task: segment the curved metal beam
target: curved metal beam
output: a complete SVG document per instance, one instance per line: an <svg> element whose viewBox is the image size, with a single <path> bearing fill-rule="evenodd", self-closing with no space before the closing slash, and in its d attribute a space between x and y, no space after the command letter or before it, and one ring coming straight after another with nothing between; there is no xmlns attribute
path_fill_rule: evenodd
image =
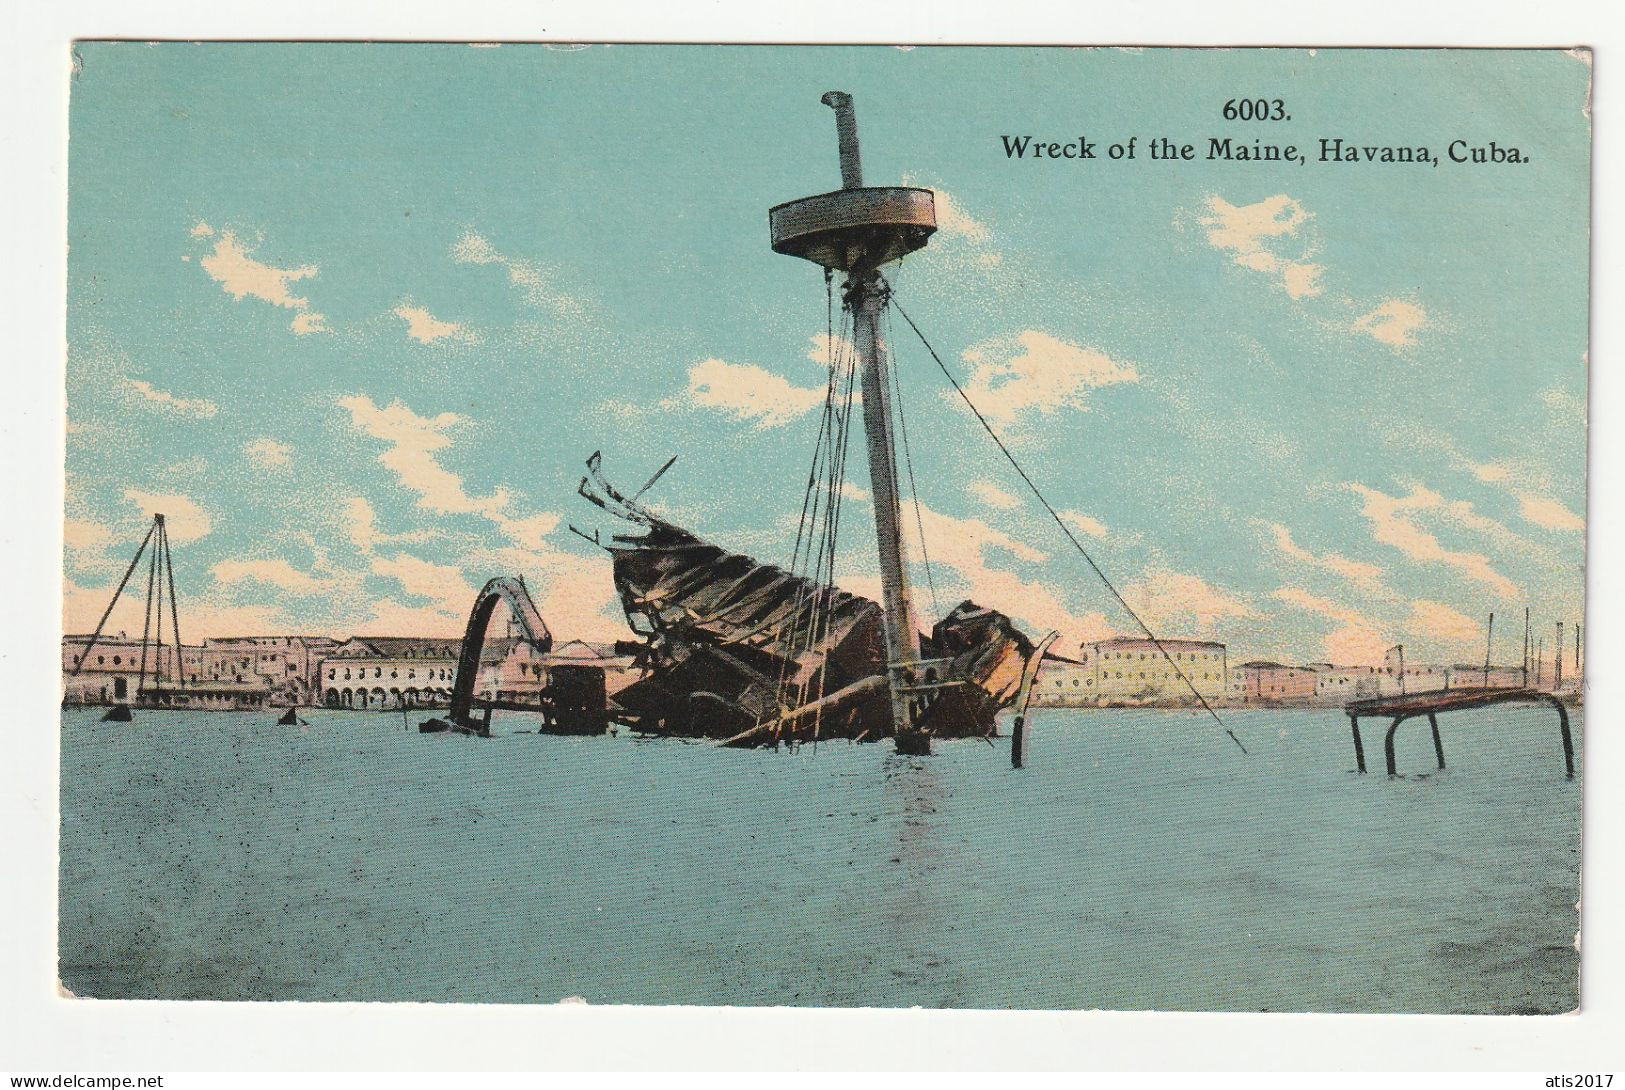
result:
<svg viewBox="0 0 1625 1090"><path fill-rule="evenodd" d="M1059 637L1059 632L1052 630L1043 637L1028 658L1023 670L1016 701L1016 711L1013 723L1011 757L1013 769L1021 769L1023 765L1028 731L1027 712L1033 686L1045 652Z"/></svg>
<svg viewBox="0 0 1625 1090"><path fill-rule="evenodd" d="M487 628L497 602L506 602L522 628L525 638L543 652L552 650L552 637L535 606L522 579L518 577L498 577L488 581L477 596L468 621L461 647L448 718L455 724L471 723L470 712Z"/></svg>

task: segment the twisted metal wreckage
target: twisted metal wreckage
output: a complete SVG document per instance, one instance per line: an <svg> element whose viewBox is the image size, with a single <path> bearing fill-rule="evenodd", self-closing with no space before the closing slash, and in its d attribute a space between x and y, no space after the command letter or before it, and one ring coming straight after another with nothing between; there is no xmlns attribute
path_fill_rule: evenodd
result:
<svg viewBox="0 0 1625 1090"><path fill-rule="evenodd" d="M755 746L827 738L873 741L893 735L882 612L878 603L707 542L618 492L604 476L594 453L579 492L602 509L647 531L640 535L614 535L604 547L613 557L613 578L630 627L644 640L635 657L642 676L615 696L615 719L641 732L722 740L732 745ZM918 670L906 676L914 727L936 738L993 737L996 713L1016 699L1030 662L1036 666L1035 646L1004 614L964 601L945 615L922 640Z"/></svg>

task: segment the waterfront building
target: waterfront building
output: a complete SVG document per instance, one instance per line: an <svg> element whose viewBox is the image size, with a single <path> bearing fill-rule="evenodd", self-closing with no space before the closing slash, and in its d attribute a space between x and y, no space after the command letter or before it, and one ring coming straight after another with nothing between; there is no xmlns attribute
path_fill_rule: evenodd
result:
<svg viewBox="0 0 1625 1090"><path fill-rule="evenodd" d="M1185 706L1198 704L1192 686L1210 703L1224 699L1227 673L1227 648L1219 642L1164 638L1159 644L1148 639L1113 638L1081 644L1076 661L1047 661L1038 674L1033 697L1035 704L1051 706L1131 705ZM1191 685L1180 679L1181 672Z"/></svg>
<svg viewBox="0 0 1625 1090"><path fill-rule="evenodd" d="M414 637L354 637L333 648L319 663L321 703L327 707L369 709L409 707L443 707L449 703L458 665L461 640Z"/></svg>
<svg viewBox="0 0 1625 1090"><path fill-rule="evenodd" d="M1456 664L1449 669L1449 688L1455 689L1470 688L1524 688L1524 673L1521 667L1499 666L1492 665L1487 671L1482 664Z"/></svg>
<svg viewBox="0 0 1625 1090"><path fill-rule="evenodd" d="M1383 694L1383 672L1380 666L1339 666L1317 663L1310 666L1315 672L1314 704L1329 706L1340 706L1352 700L1373 698Z"/></svg>
<svg viewBox="0 0 1625 1090"><path fill-rule="evenodd" d="M109 705L134 701L139 688L155 685L154 674L161 662L163 675L173 677L174 649L167 645L161 649L149 644L144 651L142 642L121 632L114 636L103 635L90 652L88 660L81 665L91 640L90 634L64 636L62 642L63 702L69 704Z"/></svg>
<svg viewBox="0 0 1625 1090"><path fill-rule="evenodd" d="M475 688L476 699L540 703L544 692L552 682L551 671L561 668L594 668L604 671L606 694L612 695L637 679L633 656L618 649L616 645L573 640L558 644L546 653L524 638L486 639L482 650L481 663Z"/></svg>
<svg viewBox="0 0 1625 1090"><path fill-rule="evenodd" d="M312 705L318 703L320 661L339 645L339 641L326 637L289 635L273 636L209 637L199 647L186 649L182 655L186 685L237 686L269 689L269 702L278 706Z"/></svg>
<svg viewBox="0 0 1625 1090"><path fill-rule="evenodd" d="M1251 705L1305 705L1313 702L1316 694L1316 682L1320 672L1307 666L1290 666L1270 661L1256 660L1237 666L1231 673L1230 700L1235 703Z"/></svg>
<svg viewBox="0 0 1625 1090"><path fill-rule="evenodd" d="M89 650L90 635L68 635L62 640L63 703L77 705L107 705L140 702L171 707L216 710L241 710L265 707L276 701L271 679L256 673L229 674L210 672L209 664L217 662L219 656L211 656L205 646L182 646L179 673L174 669L175 657L173 646L149 644L143 656L142 641L121 634L103 637ZM80 667L88 652L88 660Z"/></svg>

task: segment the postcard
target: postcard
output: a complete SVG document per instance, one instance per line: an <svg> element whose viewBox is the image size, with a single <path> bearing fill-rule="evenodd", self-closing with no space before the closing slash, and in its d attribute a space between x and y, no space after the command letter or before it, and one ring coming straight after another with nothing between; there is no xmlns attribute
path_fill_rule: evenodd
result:
<svg viewBox="0 0 1625 1090"><path fill-rule="evenodd" d="M1551 1014L1579 1008L1592 54L1582 49L1036 48L78 41L71 71L58 976L66 993L104 999Z"/></svg>

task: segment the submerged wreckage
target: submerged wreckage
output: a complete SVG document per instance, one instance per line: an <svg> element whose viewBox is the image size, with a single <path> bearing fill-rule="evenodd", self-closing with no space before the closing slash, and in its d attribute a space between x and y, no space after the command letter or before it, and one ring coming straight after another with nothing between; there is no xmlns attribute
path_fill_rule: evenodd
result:
<svg viewBox="0 0 1625 1090"><path fill-rule="evenodd" d="M875 740L896 735L888 678L895 675L906 698L904 730L941 738L993 736L996 713L1016 698L1035 647L1004 615L963 601L919 642L919 655L890 671L883 608L873 601L709 543L618 494L600 473L596 454L589 464L594 481L583 481L581 493L604 509L645 529L642 535L615 535L610 545L615 584L631 628L646 641L637 654L642 677L617 694L617 719L640 732L716 739L739 745L767 745L820 738Z"/></svg>
<svg viewBox="0 0 1625 1090"><path fill-rule="evenodd" d="M826 400L799 530L788 570L727 551L659 517L636 500L619 494L601 473L595 453L579 492L606 511L644 528L643 535L612 537L613 576L630 626L645 640L638 657L643 677L618 693L616 717L636 730L754 745L830 737L870 740L892 737L901 753L929 753L931 738L991 737L999 709L1026 695L1039 659L1032 642L1003 615L963 601L923 635L916 630L902 539L901 500L894 430L903 426L899 389L890 371L884 331L891 290L880 269L925 245L937 228L932 190L864 186L855 118L850 95L832 91L821 99L836 115L842 188L774 207L769 214L772 249L820 265L831 293L835 274L842 273L841 338L832 337ZM861 414L873 503L882 596L879 604L836 587L834 560L855 391L861 390Z"/></svg>

